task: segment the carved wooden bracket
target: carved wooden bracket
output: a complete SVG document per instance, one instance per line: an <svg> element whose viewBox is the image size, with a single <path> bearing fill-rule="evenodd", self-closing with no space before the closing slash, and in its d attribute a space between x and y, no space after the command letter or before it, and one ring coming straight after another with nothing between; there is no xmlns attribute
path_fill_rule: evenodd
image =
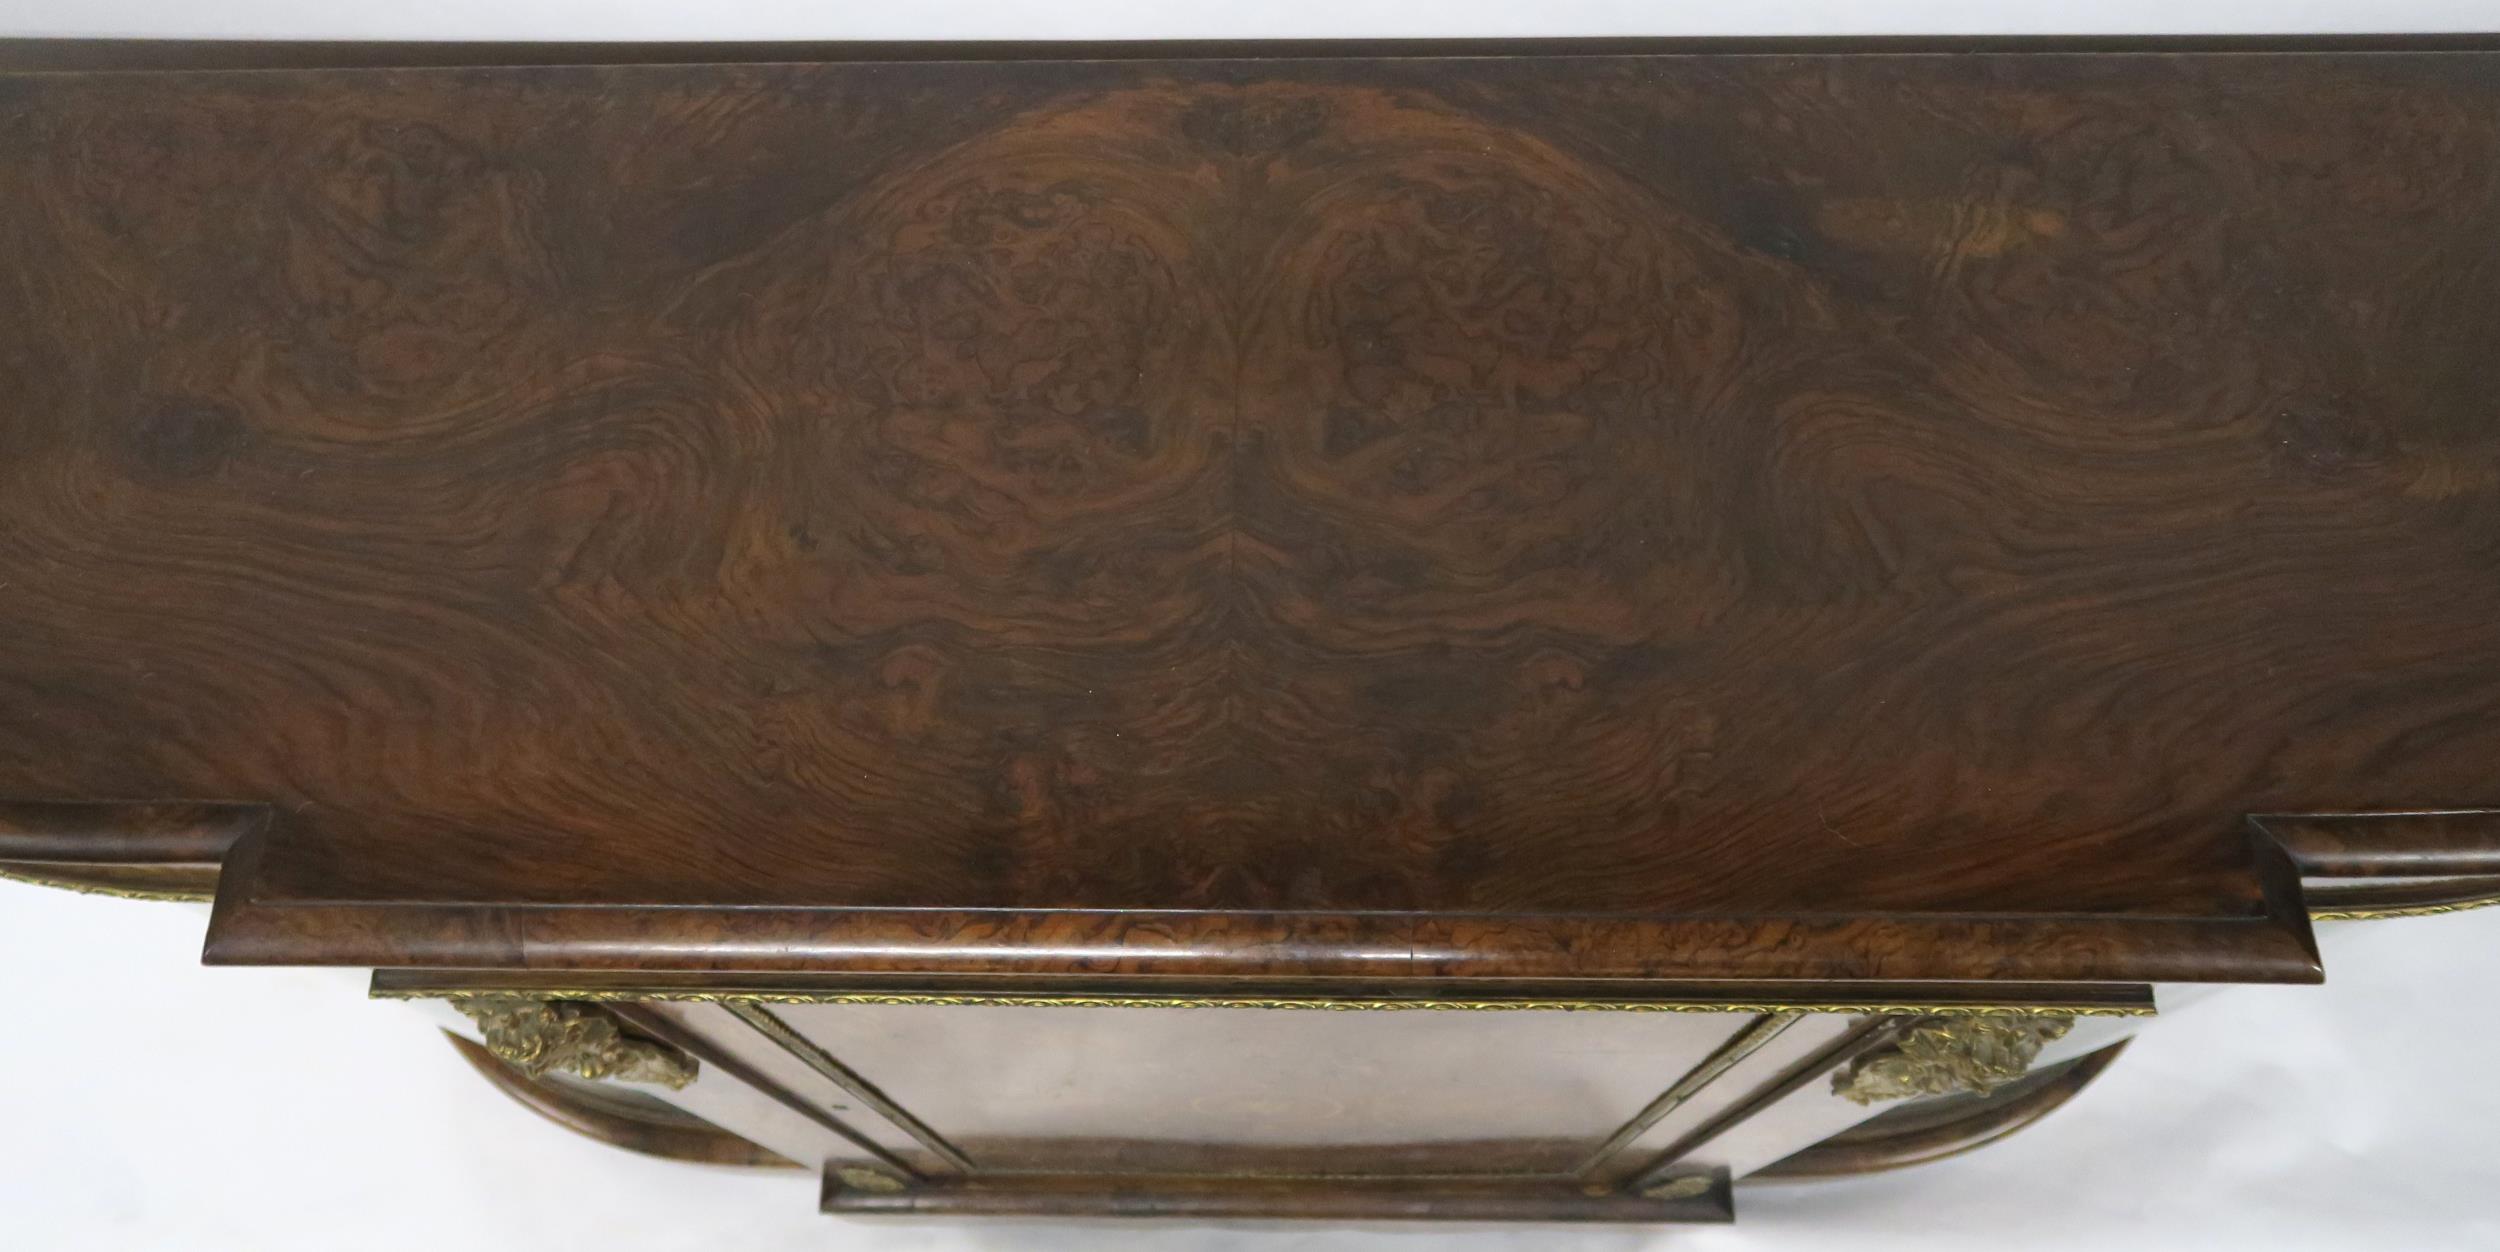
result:
<svg viewBox="0 0 2500 1252"><path fill-rule="evenodd" d="M1964 1092L1986 1094L2025 1075L2045 1044L2068 1033L2074 1018L2064 1015L1937 1017L1912 1028L1891 1043L1856 1059L1834 1076L1834 1092L1862 1106L1893 1099Z"/></svg>
<svg viewBox="0 0 2500 1252"><path fill-rule="evenodd" d="M696 1077L697 1062L662 1044L625 1034L613 1017L597 1005L504 996L454 998L449 1002L479 1026L485 1045L496 1057L534 1077L553 1071L568 1072L587 1079L611 1079L683 1088Z"/></svg>

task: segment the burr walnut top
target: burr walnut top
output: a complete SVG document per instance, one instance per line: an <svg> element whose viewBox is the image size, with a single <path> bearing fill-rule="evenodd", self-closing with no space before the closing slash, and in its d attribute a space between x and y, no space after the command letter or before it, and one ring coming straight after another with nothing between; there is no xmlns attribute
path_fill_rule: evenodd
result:
<svg viewBox="0 0 2500 1252"><path fill-rule="evenodd" d="M2488 368L2500 351L2500 60L2489 54L1974 54L1228 57L0 75L0 798L238 801L269 815L228 867L219 925L232 957L645 963L699 942L716 958L868 969L927 949L1082 964L1161 943L1179 965L1255 951L1265 970L1465 971L1469 953L1501 948L1552 974L1650 974L1670 932L1685 970L2151 977L2185 968L2306 969L2248 851L2243 816L2487 803L2500 731L2500 444Z"/></svg>

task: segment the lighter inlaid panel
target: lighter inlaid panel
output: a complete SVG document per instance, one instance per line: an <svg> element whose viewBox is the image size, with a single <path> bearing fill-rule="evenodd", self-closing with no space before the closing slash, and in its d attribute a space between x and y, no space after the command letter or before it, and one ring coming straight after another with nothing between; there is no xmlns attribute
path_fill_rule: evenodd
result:
<svg viewBox="0 0 2500 1252"><path fill-rule="evenodd" d="M773 1012L963 1150L980 1173L1026 1170L1128 1173L1335 1173L1406 1176L1452 1172L1571 1177L1616 1130L1756 1020L1746 1014L1436 1013L1295 1013L1256 1009L1127 1009L882 1005L781 1005Z"/></svg>

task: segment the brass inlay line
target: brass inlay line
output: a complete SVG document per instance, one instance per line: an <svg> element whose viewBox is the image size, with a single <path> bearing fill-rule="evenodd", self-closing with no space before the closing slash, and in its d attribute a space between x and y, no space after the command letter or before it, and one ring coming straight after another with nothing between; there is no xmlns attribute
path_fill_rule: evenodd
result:
<svg viewBox="0 0 2500 1252"><path fill-rule="evenodd" d="M1762 1014L1704 1059L1627 1122L1576 1169L1576 1176L1588 1176L1702 1089L1755 1052L1805 1015L1791 1012Z"/></svg>
<svg viewBox="0 0 2500 1252"><path fill-rule="evenodd" d="M159 889L104 885L63 878L58 878L14 868L0 869L0 878L35 886L69 891L75 893L134 900L181 902L208 902L213 899L214 891L170 888Z"/></svg>
<svg viewBox="0 0 2500 1252"><path fill-rule="evenodd" d="M970 1159L936 1131L909 1113L874 1085L759 1004L730 1001L723 1008L914 1139L958 1171L968 1175L978 1171Z"/></svg>
<svg viewBox="0 0 2500 1252"><path fill-rule="evenodd" d="M2428 905L2401 905L2378 907L2363 906L2310 912L2311 921L2369 920L2439 915L2476 910L2500 905L2500 896L2487 898Z"/></svg>
<svg viewBox="0 0 2500 1252"><path fill-rule="evenodd" d="M1191 1009L1204 1008L1336 1011L1468 1011L1667 1012L1734 1014L1833 1014L1886 1016L2029 1016L2047 1012L2075 1016L2151 1017L2155 1008L2139 1004L1902 1004L1806 1002L1730 1002L1555 999L1482 1000L1335 998L1260 998L1208 996L1077 996L713 990L687 988L441 987L372 987L368 996L379 999L429 999L468 995L527 995L566 1000L786 1004L1123 1008Z"/></svg>

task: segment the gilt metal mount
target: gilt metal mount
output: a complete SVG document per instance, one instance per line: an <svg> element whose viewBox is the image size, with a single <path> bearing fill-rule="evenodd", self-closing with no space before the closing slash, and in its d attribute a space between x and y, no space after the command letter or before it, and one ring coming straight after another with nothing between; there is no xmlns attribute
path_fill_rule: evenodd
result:
<svg viewBox="0 0 2500 1252"><path fill-rule="evenodd" d="M2044 1045L2067 1034L2075 1019L2066 1015L1936 1017L1909 1029L1893 1042L1857 1058L1834 1076L1835 1093L1862 1105L1909 1097L1963 1093L1986 1094L2027 1074Z"/></svg>
<svg viewBox="0 0 2500 1252"><path fill-rule="evenodd" d="M666 1045L627 1035L608 1011L596 1005L505 996L459 997L449 1002L478 1025L486 1047L500 1059L534 1077L558 1071L593 1080L610 1079L683 1088L695 1078L696 1062Z"/></svg>

